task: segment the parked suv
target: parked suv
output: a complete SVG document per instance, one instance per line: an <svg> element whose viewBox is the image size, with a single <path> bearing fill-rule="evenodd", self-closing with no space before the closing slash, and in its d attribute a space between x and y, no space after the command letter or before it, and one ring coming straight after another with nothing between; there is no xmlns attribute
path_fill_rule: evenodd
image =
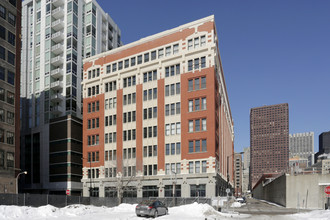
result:
<svg viewBox="0 0 330 220"><path fill-rule="evenodd" d="M168 213L168 209L163 203L158 200L153 201L147 200L145 200L137 205L136 207L136 211L135 211L137 216L152 216L155 218L159 216L160 215L167 215Z"/></svg>

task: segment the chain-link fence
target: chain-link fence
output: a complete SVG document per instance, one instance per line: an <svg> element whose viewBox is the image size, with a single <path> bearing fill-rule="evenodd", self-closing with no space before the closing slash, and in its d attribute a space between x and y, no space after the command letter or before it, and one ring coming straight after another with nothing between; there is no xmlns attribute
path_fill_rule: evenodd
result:
<svg viewBox="0 0 330 220"><path fill-rule="evenodd" d="M38 194L0 194L0 205L7 205L28 206L37 207L47 205L51 205L57 207L65 207L65 206L78 204L100 206L113 207L118 205L118 198L114 197L90 197L70 196L60 195ZM132 197L128 198L123 198L123 203L136 204L146 199L153 200L157 199L163 202L166 206L170 207L183 205L187 204L191 204L195 202L200 203L206 203L211 205L211 199L202 197L191 198L171 197L159 198L155 197L143 198Z"/></svg>

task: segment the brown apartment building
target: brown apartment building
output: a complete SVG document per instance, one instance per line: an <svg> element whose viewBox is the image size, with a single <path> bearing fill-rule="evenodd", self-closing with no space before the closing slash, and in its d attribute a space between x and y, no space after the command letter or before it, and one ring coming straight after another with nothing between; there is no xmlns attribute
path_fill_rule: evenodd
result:
<svg viewBox="0 0 330 220"><path fill-rule="evenodd" d="M172 197L174 192L177 197L213 196L225 194L226 186L227 156L233 155L233 123L219 51L217 34L213 15L142 39L113 50L88 58L84 60L83 99L83 158L83 191L85 195L104 197L117 197L119 190L123 190L124 197ZM230 156L230 183L233 187L233 160Z"/></svg>
<svg viewBox="0 0 330 220"><path fill-rule="evenodd" d="M2 0L0 3L0 193L16 193L17 191L15 177L19 174L20 160L20 59L21 39L20 35L21 31L21 0Z"/></svg>
<svg viewBox="0 0 330 220"><path fill-rule="evenodd" d="M253 108L250 111L250 144L251 148L250 157L251 178L252 188L253 188L261 176L266 173L282 173L287 171L289 163L289 114L288 103L280 104Z"/></svg>

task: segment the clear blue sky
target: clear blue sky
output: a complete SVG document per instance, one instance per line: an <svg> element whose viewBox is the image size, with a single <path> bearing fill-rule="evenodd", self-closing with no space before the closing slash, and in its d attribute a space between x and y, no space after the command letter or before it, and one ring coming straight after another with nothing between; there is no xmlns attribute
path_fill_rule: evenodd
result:
<svg viewBox="0 0 330 220"><path fill-rule="evenodd" d="M313 131L315 135L315 150L318 151L318 135L322 132L330 130L330 0L324 0L234 0L205 0L201 1L193 0L132 0L120 1L98 0L99 4L113 19L119 26L122 32L122 42L126 44L147 36L214 14L219 40L220 50L235 129L235 151L239 152L250 144L249 110L254 107L283 103L289 103L289 125L290 133L296 133Z"/></svg>

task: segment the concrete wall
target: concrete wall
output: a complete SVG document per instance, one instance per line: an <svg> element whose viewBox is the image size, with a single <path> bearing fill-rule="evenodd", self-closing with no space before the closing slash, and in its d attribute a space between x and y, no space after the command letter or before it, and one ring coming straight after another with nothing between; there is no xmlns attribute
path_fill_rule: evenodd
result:
<svg viewBox="0 0 330 220"><path fill-rule="evenodd" d="M265 200L279 204L289 208L317 209L324 209L325 207L327 197L324 191L327 186L330 185L330 175L314 174L303 175L299 175L295 176L286 174L279 177L273 181L267 184L259 184L253 191L253 197L260 199Z"/></svg>
<svg viewBox="0 0 330 220"><path fill-rule="evenodd" d="M286 193L287 189L286 184L286 180L285 175L282 175L271 182L264 184L262 183L257 186L253 191L253 197L259 199L265 200L282 205L282 206L286 206Z"/></svg>

